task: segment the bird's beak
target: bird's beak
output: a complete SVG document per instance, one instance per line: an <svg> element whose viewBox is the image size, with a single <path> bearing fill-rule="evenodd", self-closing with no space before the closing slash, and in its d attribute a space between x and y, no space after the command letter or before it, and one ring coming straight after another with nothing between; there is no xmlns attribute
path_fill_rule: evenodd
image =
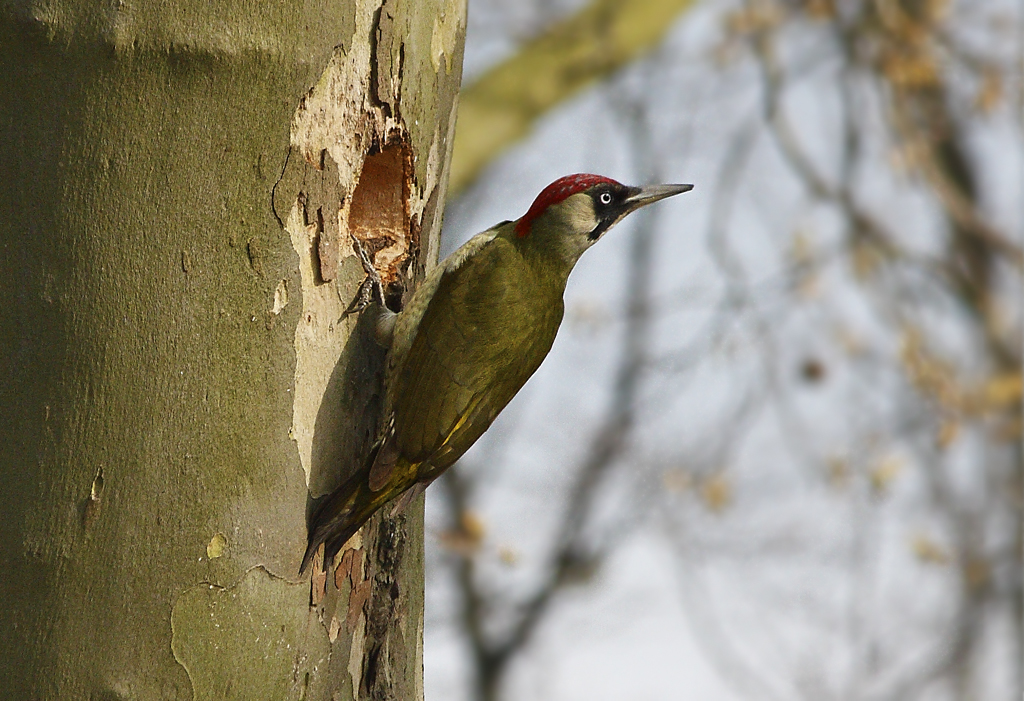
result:
<svg viewBox="0 0 1024 701"><path fill-rule="evenodd" d="M636 192L625 199L626 214L647 205L675 195L689 191L693 189L693 184L662 184L636 188Z"/></svg>

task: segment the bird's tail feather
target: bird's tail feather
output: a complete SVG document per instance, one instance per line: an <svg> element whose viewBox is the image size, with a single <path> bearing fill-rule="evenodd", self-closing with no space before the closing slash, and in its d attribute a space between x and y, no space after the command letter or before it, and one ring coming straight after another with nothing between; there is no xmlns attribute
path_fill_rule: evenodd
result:
<svg viewBox="0 0 1024 701"><path fill-rule="evenodd" d="M323 568L327 570L336 554L379 508L403 491L410 484L393 482L375 493L368 485L368 479L365 469L347 480L318 506L312 517L307 547L299 571L300 575L307 569L320 545L325 544Z"/></svg>
<svg viewBox="0 0 1024 701"><path fill-rule="evenodd" d="M299 571L300 575L307 569L321 544L326 544L324 555L323 569L327 569L333 557L369 517L370 513L359 519L358 507L362 491L368 491L363 485L357 474L345 482L320 504L312 516L307 546Z"/></svg>

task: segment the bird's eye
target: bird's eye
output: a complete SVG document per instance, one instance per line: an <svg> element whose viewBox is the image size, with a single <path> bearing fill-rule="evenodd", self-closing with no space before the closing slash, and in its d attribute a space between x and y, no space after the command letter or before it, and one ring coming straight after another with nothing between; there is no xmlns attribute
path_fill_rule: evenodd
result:
<svg viewBox="0 0 1024 701"><path fill-rule="evenodd" d="M601 204L607 205L612 202L612 198L611 194L607 192L602 192L599 197Z"/></svg>

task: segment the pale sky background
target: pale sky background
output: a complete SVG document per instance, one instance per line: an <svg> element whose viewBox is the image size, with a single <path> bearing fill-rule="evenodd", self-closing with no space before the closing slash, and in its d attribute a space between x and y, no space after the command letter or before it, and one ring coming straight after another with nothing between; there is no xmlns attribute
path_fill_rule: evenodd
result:
<svg viewBox="0 0 1024 701"><path fill-rule="evenodd" d="M723 154L760 100L744 67L711 75L706 60L720 37L719 5L704 2L680 21L656 56L612 79L623 94L647 94L662 181L695 183L694 191L656 205L655 298L661 301L652 354L665 358L665 380L647 384L634 454L637 464L619 475L603 517L615 538L612 553L589 582L560 596L523 659L513 668L503 699L572 701L866 698L884 692L935 655L957 589L953 576L916 556L910 546L921 533L942 543L944 526L928 509L928 486L908 445L866 446L860 437L914 412L891 399L905 389L905 379L873 360L897 353L896 343L841 261L824 265L809 302L789 312L776 311L795 295L781 278L798 231L819 254L837 245L839 224L825 207L809 205L770 147L755 149L727 231L735 253L751 275L754 306L786 342L778 348L771 376L791 387L788 406L754 412L738 441L721 435L720 426L765 367L754 318L726 319L728 343L712 352L704 348L725 282L709 251L709 216ZM628 240L637 221L631 217L605 237L578 263L566 294L566 319L549 358L465 460L465 468L482 472L486 487L473 503L487 530L478 562L493 594L513 599L532 584L573 465L608 403L621 330ZM497 221L518 218L547 183L570 172L594 172L637 185L644 181L605 89L590 90L544 117L530 136L486 171L480 182L446 212L444 253ZM427 492L426 698L466 700L466 650L451 622L456 613L437 535L443 528L437 485ZM979 149L991 154L990 217L1019 236L1024 227L1024 159L1018 121L997 114L973 135ZM535 9L471 1L465 68L465 84L515 49L516 39L536 31ZM901 235L928 250L937 217L912 184L881 171L860 178L861 191L873 208L901 221ZM825 59L788 102L811 154L829 161L838 107L819 97L833 76ZM897 465L884 496L830 487L821 468L832 455L849 462ZM664 479L678 465L701 472L727 464L731 488L728 506L718 513L690 491L673 496ZM1020 667L1001 640L996 619L988 698L1006 698ZM966 438L947 457L952 470L961 469L966 490L978 489L971 472L976 447ZM808 357L822 360L829 371L824 382L806 388L798 383L799 367ZM970 343L953 323L943 337L970 362ZM866 349L860 360L848 358L841 341L852 336ZM582 2L551 3L553 14L568 12ZM515 553L515 565L501 561L502 551Z"/></svg>

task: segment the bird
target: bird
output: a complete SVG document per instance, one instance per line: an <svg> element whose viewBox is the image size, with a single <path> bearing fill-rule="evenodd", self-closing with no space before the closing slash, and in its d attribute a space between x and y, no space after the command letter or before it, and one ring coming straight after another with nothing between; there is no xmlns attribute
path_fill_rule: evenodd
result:
<svg viewBox="0 0 1024 701"><path fill-rule="evenodd" d="M431 270L400 312L391 312L384 303L379 277L356 240L353 244L368 274L350 311L376 307L377 339L388 348L381 427L360 469L317 505L309 521L307 547L300 566L300 576L309 567L317 550L324 544L323 568L327 569L343 546L378 509L402 495L396 512L458 460L480 437L541 364L553 343L564 314L564 294L568 277L581 255L632 211L694 188L690 183L631 187L604 176L581 173L559 178L542 190L524 215L514 221L506 220L476 235Z"/></svg>

